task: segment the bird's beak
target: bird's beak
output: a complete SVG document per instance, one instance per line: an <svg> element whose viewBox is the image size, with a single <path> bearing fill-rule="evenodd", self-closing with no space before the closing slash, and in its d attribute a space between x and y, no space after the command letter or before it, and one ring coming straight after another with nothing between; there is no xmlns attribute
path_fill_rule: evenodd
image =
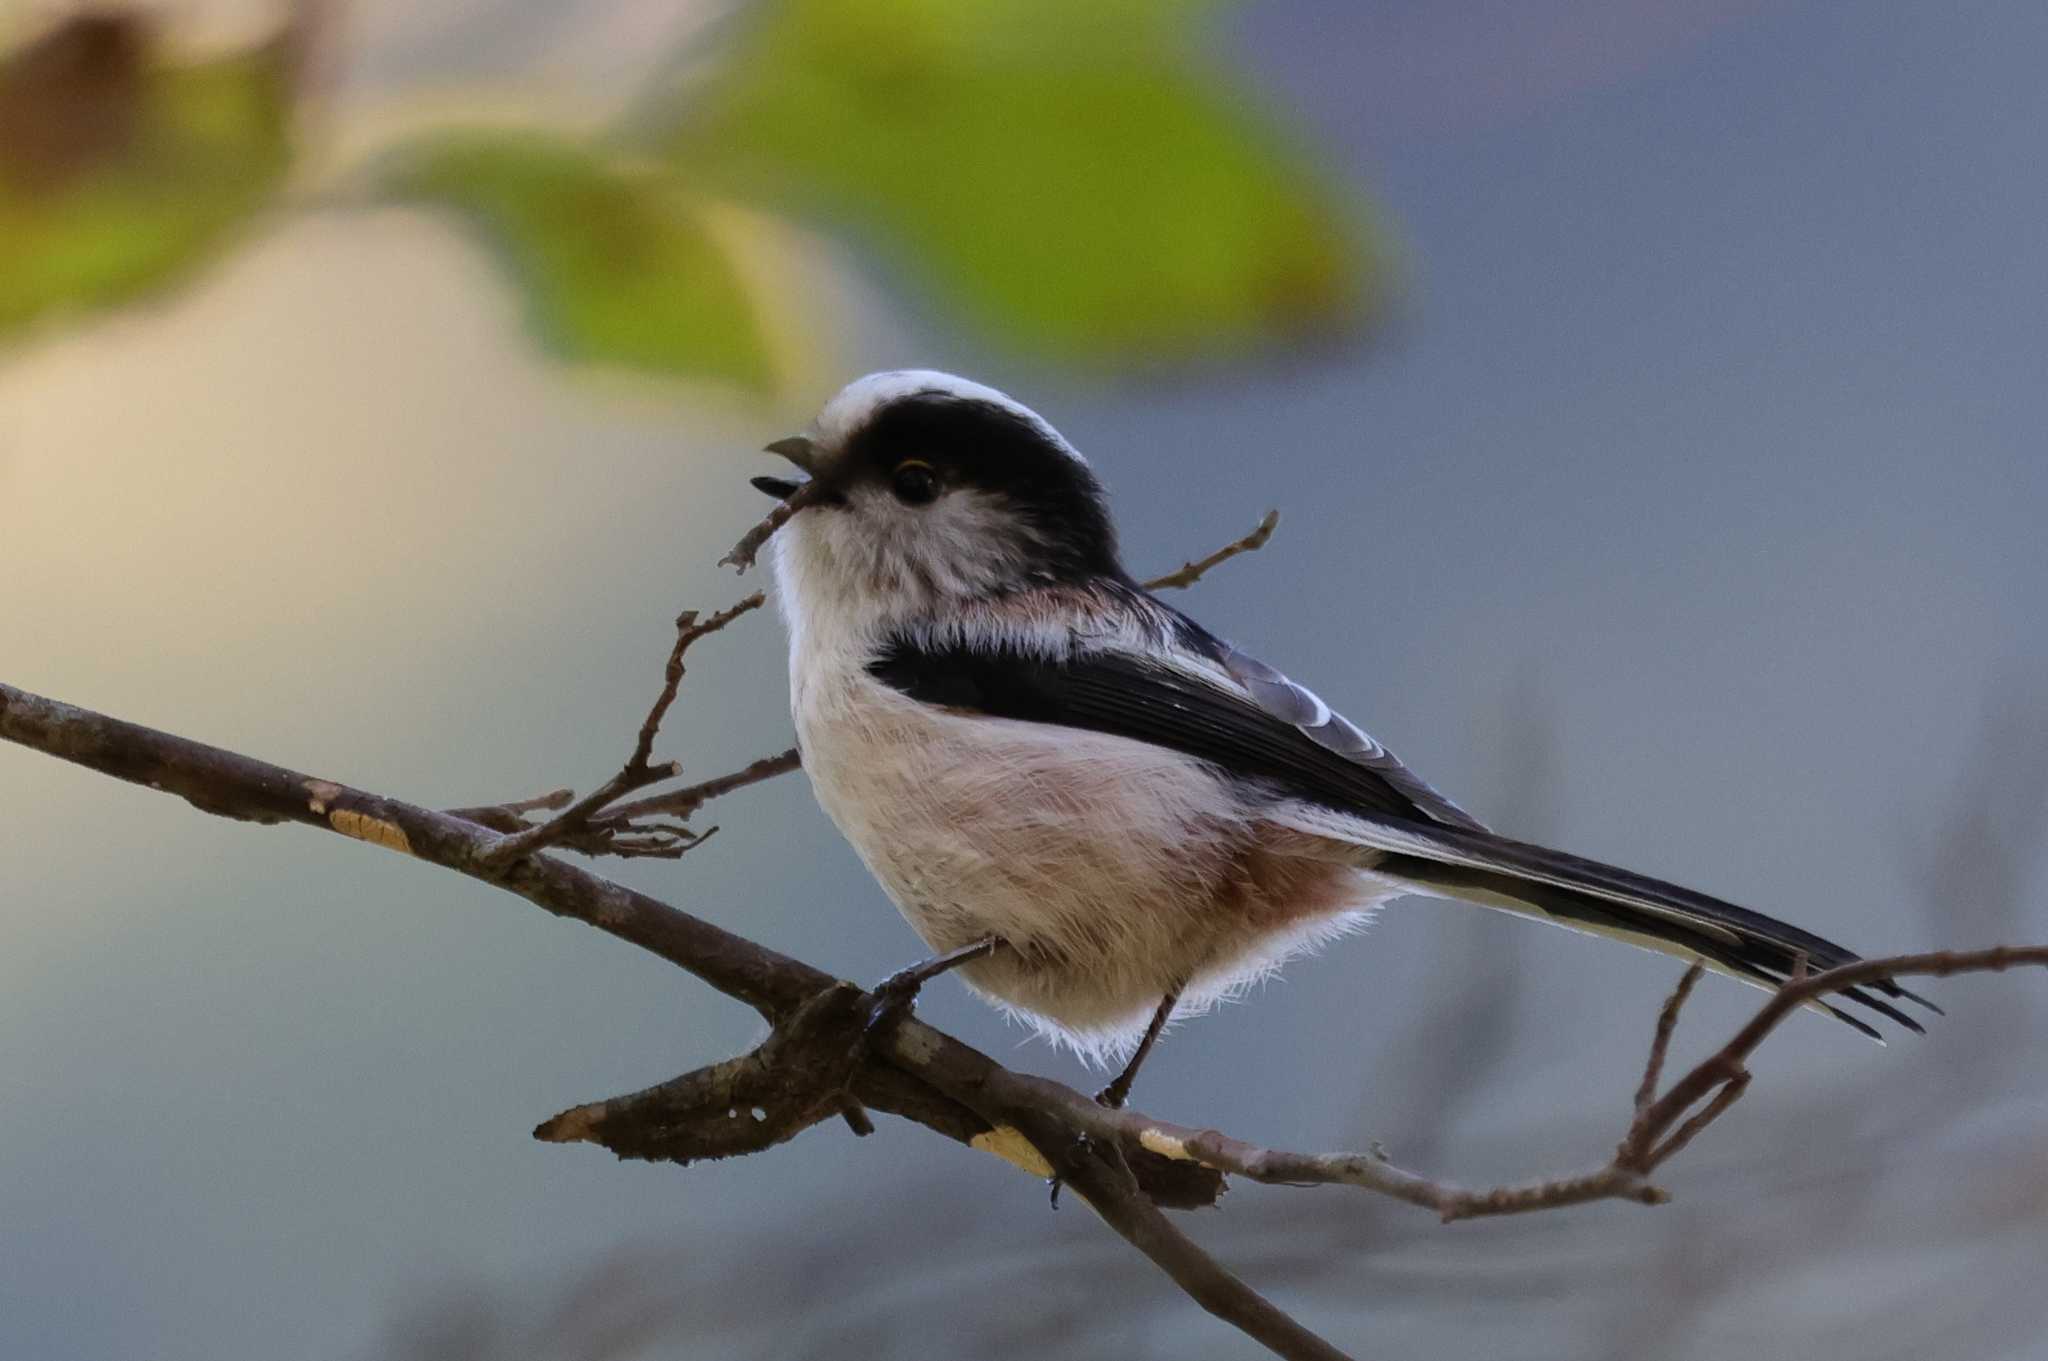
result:
<svg viewBox="0 0 2048 1361"><path fill-rule="evenodd" d="M750 478L750 485L763 493L779 500L788 500L805 484L797 480L763 475Z"/></svg>
<svg viewBox="0 0 2048 1361"><path fill-rule="evenodd" d="M816 475L818 458L816 447L807 436L797 435L774 441L765 446L764 451L782 456L806 473ZM749 481L758 490L777 499L786 500L808 482L809 478L793 479L770 476L756 476Z"/></svg>

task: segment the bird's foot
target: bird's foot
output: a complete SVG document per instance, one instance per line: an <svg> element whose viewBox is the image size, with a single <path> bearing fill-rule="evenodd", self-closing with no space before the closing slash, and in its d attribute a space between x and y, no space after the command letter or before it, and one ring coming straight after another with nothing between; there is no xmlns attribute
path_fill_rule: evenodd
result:
<svg viewBox="0 0 2048 1361"><path fill-rule="evenodd" d="M1121 1110L1127 1100L1135 1073L1135 1067L1128 1068L1107 1086L1097 1093L1093 1099L1097 1104L1113 1110ZM1064 1183L1058 1175L1048 1178L1050 1207L1057 1212Z"/></svg>
<svg viewBox="0 0 2048 1361"><path fill-rule="evenodd" d="M1127 1070L1094 1095L1095 1103L1113 1110L1121 1110L1129 1097L1132 1084L1130 1080L1135 1077L1135 1070Z"/></svg>
<svg viewBox="0 0 2048 1361"><path fill-rule="evenodd" d="M970 944L932 957L894 973L870 990L871 1001L865 1031L871 1037L884 1033L913 1011L917 997L926 983L949 971L987 956L1004 943L999 936L990 935Z"/></svg>

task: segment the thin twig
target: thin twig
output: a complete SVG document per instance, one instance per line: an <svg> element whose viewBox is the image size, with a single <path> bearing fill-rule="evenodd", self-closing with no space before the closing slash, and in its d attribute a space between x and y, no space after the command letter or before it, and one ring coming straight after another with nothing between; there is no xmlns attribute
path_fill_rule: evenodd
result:
<svg viewBox="0 0 2048 1361"><path fill-rule="evenodd" d="M1622 1199L1644 1204L1661 1204L1666 1195L1633 1170L1612 1165L1568 1176L1487 1188L1469 1188L1402 1169L1376 1148L1369 1152L1304 1153L1264 1148L1213 1130L1178 1125L1135 1112L1074 1109L1065 1111L1071 1121L1099 1129L1098 1137L1113 1138L1171 1158L1181 1158L1265 1184L1282 1186L1347 1185L1385 1195L1433 1212L1444 1221L1527 1212L1604 1199Z"/></svg>
<svg viewBox="0 0 2048 1361"><path fill-rule="evenodd" d="M1674 1034L1679 1013L1704 972L1704 965L1696 960L1689 968L1660 1011L1653 1034L1652 1044L1633 1103L1633 1108L1638 1114L1646 1109L1655 1097L1669 1046Z"/></svg>
<svg viewBox="0 0 2048 1361"><path fill-rule="evenodd" d="M620 824L650 815L665 814L684 820L713 799L801 768L799 749L793 747L775 755L757 759L741 769L700 783L621 804L594 820L601 825Z"/></svg>
<svg viewBox="0 0 2048 1361"><path fill-rule="evenodd" d="M726 555L719 560L719 566L733 565L737 573L744 574L755 562L758 552L777 531L800 511L823 498L830 491L824 479L814 478L778 504L759 522L747 531Z"/></svg>
<svg viewBox="0 0 2048 1361"><path fill-rule="evenodd" d="M450 816L460 818L507 834L522 831L531 825L524 816L529 813L556 811L568 805L574 798L574 789L563 787L538 796L497 804L443 809Z"/></svg>
<svg viewBox="0 0 2048 1361"><path fill-rule="evenodd" d="M1647 1155L1647 1164L1653 1168L1661 1165L1683 1149L1718 1118L1745 1093L1752 1075L1745 1069L1724 1083L1707 1105L1690 1117L1672 1134Z"/></svg>
<svg viewBox="0 0 2048 1361"><path fill-rule="evenodd" d="M511 864L546 848L568 840L587 825L592 815L632 790L680 774L680 766L674 762L657 766L627 767L547 821L504 837L492 846L485 857L487 863L501 866Z"/></svg>
<svg viewBox="0 0 2048 1361"><path fill-rule="evenodd" d="M1908 976L1948 976L1960 973L1999 972L2022 966L2048 966L2048 946L2000 947L1975 951L1941 951L1870 959L1814 974L1781 985L1750 1020L1723 1047L1679 1080L1643 1114L1647 1126L1662 1131L1721 1084L1734 1080L1756 1049L1784 1020L1808 1002L1841 990L1890 978Z"/></svg>
<svg viewBox="0 0 2048 1361"><path fill-rule="evenodd" d="M627 793L681 774L678 762L650 763L651 750L662 722L675 699L685 673L684 656L691 645L765 604L765 595L757 591L702 621L695 611L685 611L676 619L677 636L665 665L664 682L638 731L632 752L617 773L547 821L503 837L486 855L487 865L506 866L552 845L566 842L589 826L592 817ZM694 836L683 842L657 842L630 841L627 854L681 854L703 838Z"/></svg>
<svg viewBox="0 0 2048 1361"><path fill-rule="evenodd" d="M629 767L646 767L659 728L676 697L685 672L684 659L686 651L698 640L721 631L739 618L762 607L766 600L765 593L756 591L700 622L695 610L685 611L676 620L677 637L665 666L663 686L639 729L633 753L628 762Z"/></svg>
<svg viewBox="0 0 2048 1361"><path fill-rule="evenodd" d="M613 856L624 859L643 858L677 859L700 846L720 830L716 824L699 833L686 826L649 825L630 835L620 835L601 828L564 844L582 850L585 839L591 843L587 854Z"/></svg>
<svg viewBox="0 0 2048 1361"><path fill-rule="evenodd" d="M1280 512L1276 509L1267 512L1250 533L1202 558L1185 563L1181 568L1143 583L1147 590L1156 590L1186 588L1196 583L1210 570L1231 558L1263 548L1272 536L1279 522Z"/></svg>

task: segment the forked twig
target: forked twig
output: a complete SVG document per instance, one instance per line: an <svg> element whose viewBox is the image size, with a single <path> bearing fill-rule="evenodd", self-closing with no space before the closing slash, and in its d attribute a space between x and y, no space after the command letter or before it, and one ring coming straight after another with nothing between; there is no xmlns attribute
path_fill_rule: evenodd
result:
<svg viewBox="0 0 2048 1361"><path fill-rule="evenodd" d="M1696 961L1688 969L1660 1011L1653 1034L1652 1044L1634 1100L1633 1108L1638 1114L1646 1109L1654 1099L1670 1043L1673 1037L1680 1012L1704 972L1704 966Z"/></svg>
<svg viewBox="0 0 2048 1361"><path fill-rule="evenodd" d="M1745 1060L1789 1016L1808 1003L1834 992L1888 978L2002 971L2019 966L2048 966L2048 945L1893 956L1867 960L1817 974L1796 969L1728 1041L1657 1096L1655 1090L1680 1011L1702 972L1697 963L1686 973L1660 1011L1630 1125L1608 1163L1589 1172L1476 1190L1394 1167L1384 1152L1301 1153L1260 1147L1215 1131L1176 1125L1144 1116L1075 1105L1069 1116L1094 1135L1275 1185L1341 1184L1355 1186L1432 1210L1444 1221L1542 1210L1612 1198L1656 1206L1671 1197L1648 1178L1733 1107L1752 1081Z"/></svg>
<svg viewBox="0 0 2048 1361"><path fill-rule="evenodd" d="M658 814L665 814L684 820L711 800L800 768L800 751L792 747L772 756L757 759L739 770L692 785L624 803L607 811L594 821L601 826L622 825L635 819Z"/></svg>
<svg viewBox="0 0 2048 1361"><path fill-rule="evenodd" d="M594 816L627 793L681 774L681 766L676 762L651 763L650 756L659 728L675 699L685 673L684 656L691 645L765 604L765 595L758 591L701 621L696 611L686 611L676 619L677 636L665 665L664 683L638 730L632 752L615 775L544 822L507 835L486 852L486 864L501 868L553 845L565 843L588 829ZM622 828L604 832L596 840L607 850L616 854L676 856L702 841L704 836L682 828ZM634 833L620 841L619 830Z"/></svg>

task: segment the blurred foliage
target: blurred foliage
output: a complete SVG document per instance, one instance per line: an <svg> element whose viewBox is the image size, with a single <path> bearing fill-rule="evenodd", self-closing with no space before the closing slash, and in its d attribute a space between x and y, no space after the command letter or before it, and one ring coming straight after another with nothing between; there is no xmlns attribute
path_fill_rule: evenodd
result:
<svg viewBox="0 0 2048 1361"><path fill-rule="evenodd" d="M1211 6L1173 0L760 0L687 80L661 79L613 134L591 140L555 133L429 128L376 161L363 181L372 197L451 209L504 261L543 342L560 357L771 389L778 376L749 282L709 223L720 202L761 206L846 232L934 290L995 340L1059 363L1124 368L1338 334L1365 321L1383 293L1381 258L1361 213L1192 49L1191 30ZM292 159L292 112L315 5L301 2L275 41L224 58L176 65L134 12L106 9L65 20L0 61L0 340L48 314L121 304L187 274L276 191Z"/></svg>
<svg viewBox="0 0 2048 1361"><path fill-rule="evenodd" d="M677 102L658 143L685 176L858 230L913 272L926 272L982 325L1004 339L1053 358L1128 363L1318 334L1355 324L1378 288L1372 254L1330 188L1221 77L1190 56L1187 27L1210 7L1174 0L787 0L764 8L712 76Z"/></svg>
<svg viewBox="0 0 2048 1361"><path fill-rule="evenodd" d="M702 202L673 177L537 133L444 134L393 159L382 178L385 191L401 198L450 205L474 223L511 269L542 339L558 354L656 372L703 374L759 390L771 386L772 366L755 308L726 253L705 226Z"/></svg>
<svg viewBox="0 0 2048 1361"><path fill-rule="evenodd" d="M53 28L0 63L0 330L1 337L49 314L127 302L183 275L222 242L276 190L289 163L289 122L296 53L288 39L218 59L182 65L158 61L149 27L132 14L86 14Z"/></svg>

